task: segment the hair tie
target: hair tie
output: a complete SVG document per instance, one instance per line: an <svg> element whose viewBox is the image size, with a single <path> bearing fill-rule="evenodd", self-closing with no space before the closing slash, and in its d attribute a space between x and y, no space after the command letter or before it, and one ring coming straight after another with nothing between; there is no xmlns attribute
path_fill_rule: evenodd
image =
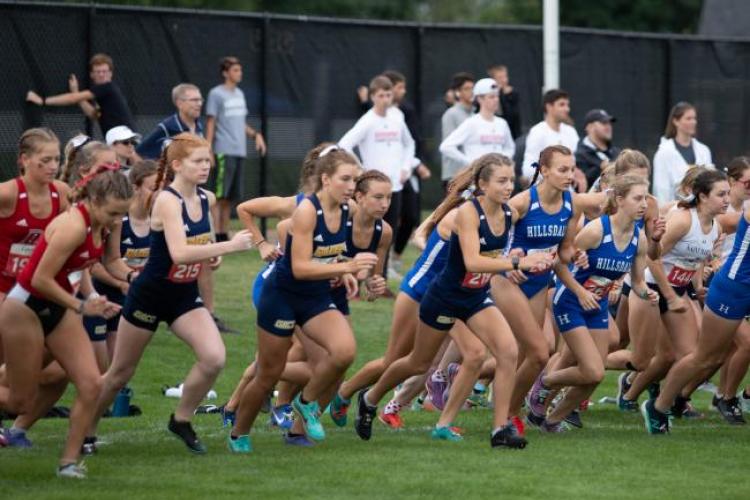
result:
<svg viewBox="0 0 750 500"><path fill-rule="evenodd" d="M325 156L331 152L334 151L341 149L337 144L333 144L323 149L320 153L318 157L319 158L321 158Z"/></svg>
<svg viewBox="0 0 750 500"><path fill-rule="evenodd" d="M95 177L99 174L105 171L118 171L120 168L120 164L116 162L112 164L103 164L96 167L90 172L78 180L75 184L75 188L79 189L84 187Z"/></svg>
<svg viewBox="0 0 750 500"><path fill-rule="evenodd" d="M541 166L539 162L533 162L531 165L531 167L535 169L539 169Z"/></svg>
<svg viewBox="0 0 750 500"><path fill-rule="evenodd" d="M691 193L686 195L680 194L676 194L676 198L677 197L679 201L686 203L692 203L695 199L695 195Z"/></svg>

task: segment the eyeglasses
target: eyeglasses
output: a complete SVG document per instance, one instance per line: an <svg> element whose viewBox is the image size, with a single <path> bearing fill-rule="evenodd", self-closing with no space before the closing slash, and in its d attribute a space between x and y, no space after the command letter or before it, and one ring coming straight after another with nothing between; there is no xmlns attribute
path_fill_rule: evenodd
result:
<svg viewBox="0 0 750 500"><path fill-rule="evenodd" d="M201 104L204 102L203 98L188 98L190 99L183 98L181 100L193 103L197 103Z"/></svg>

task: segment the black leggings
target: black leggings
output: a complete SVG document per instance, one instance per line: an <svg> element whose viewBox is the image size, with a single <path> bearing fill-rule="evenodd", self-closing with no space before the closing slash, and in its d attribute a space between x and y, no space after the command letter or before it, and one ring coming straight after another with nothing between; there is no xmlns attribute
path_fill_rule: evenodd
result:
<svg viewBox="0 0 750 500"><path fill-rule="evenodd" d="M410 238L413 231L420 223L420 196L419 192L415 192L409 180L402 189L402 195L399 226L394 239L394 252L397 254L402 254Z"/></svg>

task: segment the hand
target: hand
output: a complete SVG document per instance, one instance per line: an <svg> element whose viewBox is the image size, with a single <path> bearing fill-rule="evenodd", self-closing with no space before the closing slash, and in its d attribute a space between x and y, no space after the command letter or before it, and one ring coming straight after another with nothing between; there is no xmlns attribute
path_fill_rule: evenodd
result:
<svg viewBox="0 0 750 500"><path fill-rule="evenodd" d="M263 136L260 132L256 132L255 139L255 145L256 151L258 151L261 156L265 156L266 155L267 147Z"/></svg>
<svg viewBox="0 0 750 500"><path fill-rule="evenodd" d="M251 249L253 245L252 241L252 233L247 230L241 230L234 235L230 241L232 245L233 251L239 252Z"/></svg>
<svg viewBox="0 0 750 500"><path fill-rule="evenodd" d="M617 302L620 298L622 288L621 283L618 279L613 285L610 289L608 295L608 299L609 303L613 304Z"/></svg>
<svg viewBox="0 0 750 500"><path fill-rule="evenodd" d="M420 163L420 165L416 168L416 172L418 176L421 180L428 180L431 176L431 172L427 166L422 163Z"/></svg>
<svg viewBox="0 0 750 500"><path fill-rule="evenodd" d="M356 89L358 100L363 104L369 101L369 90L367 86L361 85Z"/></svg>
<svg viewBox="0 0 750 500"><path fill-rule="evenodd" d="M574 255L573 260L574 265L579 268L583 269L587 269L589 266L588 256L587 252L577 249Z"/></svg>
<svg viewBox="0 0 750 500"><path fill-rule="evenodd" d="M343 285L343 282L342 277L334 277L336 278L332 278L328 281L331 289L337 288Z"/></svg>
<svg viewBox="0 0 750 500"><path fill-rule="evenodd" d="M349 267L349 271L351 274L355 274L362 270L369 270L375 267L376 263L377 265L378 258L376 254L368 252L363 252L355 255L348 263Z"/></svg>
<svg viewBox="0 0 750 500"><path fill-rule="evenodd" d="M521 258L519 267L523 270L528 271L532 274L540 274L550 269L554 262L554 255L547 252L540 252Z"/></svg>
<svg viewBox="0 0 750 500"><path fill-rule="evenodd" d="M127 295L127 294L129 290L129 283L125 281L121 281L120 283L119 281L118 287L120 291L123 295Z"/></svg>
<svg viewBox="0 0 750 500"><path fill-rule="evenodd" d="M213 257L208 260L208 264L211 270L215 271L219 268L222 262L222 257L220 256L216 256L218 257Z"/></svg>
<svg viewBox="0 0 750 500"><path fill-rule="evenodd" d="M659 300L660 296L658 292L649 288L644 286L646 298L643 297L644 291L637 292L635 288L633 288L634 293L640 298L650 303L650 305L654 306L658 305Z"/></svg>
<svg viewBox="0 0 750 500"><path fill-rule="evenodd" d="M505 85L501 87L501 89L503 94L510 94L514 90L512 86L510 85Z"/></svg>
<svg viewBox="0 0 750 500"><path fill-rule="evenodd" d="M583 309L588 311L597 310L601 307L595 294L588 290L582 288L581 291L577 292L577 296L579 303Z"/></svg>
<svg viewBox="0 0 750 500"><path fill-rule="evenodd" d="M650 230L651 238L654 242L659 242L664 234L666 227L666 221L664 217L658 217L651 220L651 226Z"/></svg>
<svg viewBox="0 0 750 500"><path fill-rule="evenodd" d="M69 77L68 81L69 91L72 92L78 92L79 90L79 86L77 78L75 74L70 74Z"/></svg>
<svg viewBox="0 0 750 500"><path fill-rule="evenodd" d="M682 313L687 311L687 304L685 300L681 297L676 295L671 299L667 299L667 305L670 312Z"/></svg>
<svg viewBox="0 0 750 500"><path fill-rule="evenodd" d="M85 316L104 316L104 314L107 309L108 302L105 296L92 296L83 302L82 314Z"/></svg>
<svg viewBox="0 0 750 500"><path fill-rule="evenodd" d="M351 299L355 298L358 294L359 290L359 284L357 279L351 274L344 274L341 278L346 289L347 295L347 299Z"/></svg>
<svg viewBox="0 0 750 500"><path fill-rule="evenodd" d="M707 290L704 286L699 288L695 288L695 294L697 299L702 303L704 302L707 294Z"/></svg>
<svg viewBox="0 0 750 500"><path fill-rule="evenodd" d="M267 262L271 262L276 260L282 256L282 252L277 246L270 243L264 240L257 247L259 252L262 259Z"/></svg>
<svg viewBox="0 0 750 500"><path fill-rule="evenodd" d="M375 298L384 294L386 289L387 283L384 277L380 275L373 275L365 281L366 288L369 293L367 299L371 301L376 299Z"/></svg>
<svg viewBox="0 0 750 500"><path fill-rule="evenodd" d="M44 99L35 92L30 90L29 92L28 90L26 97L26 101L27 101L40 106L44 104Z"/></svg>
<svg viewBox="0 0 750 500"><path fill-rule="evenodd" d="M107 301L105 307L104 311L102 315L105 319L109 319L115 316L120 312L122 307L118 304L111 302Z"/></svg>
<svg viewBox="0 0 750 500"><path fill-rule="evenodd" d="M525 273L519 270L513 270L505 273L506 278L514 284L519 285L523 283L528 280L528 278Z"/></svg>

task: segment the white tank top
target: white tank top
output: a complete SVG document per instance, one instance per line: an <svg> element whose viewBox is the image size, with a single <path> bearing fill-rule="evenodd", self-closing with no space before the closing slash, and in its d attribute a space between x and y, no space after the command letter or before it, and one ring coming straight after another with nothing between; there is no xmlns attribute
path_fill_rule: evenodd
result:
<svg viewBox="0 0 750 500"><path fill-rule="evenodd" d="M688 233L679 240L670 251L662 256L665 273L670 284L675 287L683 287L688 285L701 264L705 262L711 257L715 242L719 235L719 228L715 221L707 234L703 232L696 208L691 208L689 212L691 216L691 225ZM649 269L646 270L646 281L653 284L657 283Z"/></svg>
<svg viewBox="0 0 750 500"><path fill-rule="evenodd" d="M721 250L721 262L723 263L729 255L733 247L735 239L735 232L725 235ZM736 213L737 211L730 204L727 210L727 214Z"/></svg>

